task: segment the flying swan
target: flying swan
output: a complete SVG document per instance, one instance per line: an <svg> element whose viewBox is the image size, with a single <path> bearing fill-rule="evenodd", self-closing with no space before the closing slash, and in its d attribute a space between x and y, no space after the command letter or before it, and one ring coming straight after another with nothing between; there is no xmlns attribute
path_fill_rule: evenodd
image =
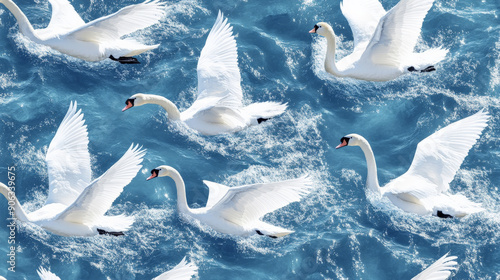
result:
<svg viewBox="0 0 500 280"><path fill-rule="evenodd" d="M444 280L448 279L451 274L451 270L456 270L457 268L456 256L448 256L448 253L442 257L427 268L416 276L410 280Z"/></svg>
<svg viewBox="0 0 500 280"><path fill-rule="evenodd" d="M337 149L346 146L360 146L365 156L367 164L367 178L366 185L369 190L382 196L386 196L396 206L407 212L411 212L421 215L434 215L442 218L461 217L484 210L479 203L472 202L462 194L449 194L449 185L471 148L476 142L487 123L489 116L487 112L482 110L473 115L444 127L426 138L419 143L412 163L408 171L399 177L391 181L382 188L378 185L377 168L374 155L368 141L358 134L349 134L340 139L341 144L336 147Z"/></svg>
<svg viewBox="0 0 500 280"><path fill-rule="evenodd" d="M196 277L198 268L196 264L192 262L188 263L184 257L181 262L172 269L152 279L153 280L189 280L193 277ZM42 267L41 266L37 272L41 280L62 280L58 276Z"/></svg>
<svg viewBox="0 0 500 280"><path fill-rule="evenodd" d="M77 110L77 102L72 102L63 120L50 144L46 155L49 183L49 193L44 206L36 211L27 214L21 206L15 195L13 186L8 187L0 182L0 191L9 201L14 201L14 209L16 218L21 221L33 223L55 234L63 236L91 236L99 234L105 234L117 236L129 228L134 221L133 217L128 217L123 215L113 216L105 216L106 211L110 208L113 202L120 194L125 186L134 178L141 167L142 158L145 154L145 150L136 145L132 145L120 159L100 177L91 182L91 175L90 156L88 150L88 134L81 110Z"/></svg>
<svg viewBox="0 0 500 280"><path fill-rule="evenodd" d="M174 103L161 96L157 95L137 93L125 101L126 107L121 111L146 104L156 104L161 106L165 109L170 120L183 122L193 129L204 135L213 135L240 131L251 125L256 125L273 117L282 114L288 105L275 102L266 102L254 103L247 106L242 105L242 93L240 72L238 66L238 59L236 42L232 33L232 28L220 11L216 21L209 34L199 59L197 68L198 78L198 97L191 107L181 113Z"/></svg>
<svg viewBox="0 0 500 280"><path fill-rule="evenodd" d="M177 205L178 209L181 213L200 221L215 230L222 233L246 237L255 234L264 235L274 238L282 237L294 232L259 220L266 214L272 212L285 206L293 202L297 202L312 189L312 181L306 176L295 179L278 182L268 183L261 183L230 188L224 185L208 181L203 181L205 185L209 188L209 194L206 206L202 208L192 209L187 205L186 193L184 182L179 172L170 166L162 165L152 170L151 175L147 180L157 177L169 176L174 180L177 191Z"/></svg>
<svg viewBox="0 0 500 280"><path fill-rule="evenodd" d="M163 10L164 4L156 0L148 0L142 3L128 6L113 14L99 18L86 24L67 0L49 0L52 7L52 16L48 26L43 29L34 29L25 15L12 0L0 0L16 19L19 25L20 32L36 43L48 46L62 53L88 61L99 61L109 58L124 64L135 64L139 63L138 59L131 57L156 48L160 45L145 45L131 38L120 39L124 36L157 23L166 14Z"/></svg>
<svg viewBox="0 0 500 280"><path fill-rule="evenodd" d="M352 53L335 63L335 35L333 29L328 23L322 22L317 23L309 33L316 33L327 38L327 50L325 62L325 70L332 75L339 77L349 77L362 80L375 81L386 81L394 79L403 74L410 72L430 72L435 70L434 65L445 58L448 50L440 48L433 48L421 53L414 53L413 51L420 33L424 18L435 0L402 0L386 13L379 0L344 0L340 7L343 14L348 21L354 36L354 49Z"/></svg>

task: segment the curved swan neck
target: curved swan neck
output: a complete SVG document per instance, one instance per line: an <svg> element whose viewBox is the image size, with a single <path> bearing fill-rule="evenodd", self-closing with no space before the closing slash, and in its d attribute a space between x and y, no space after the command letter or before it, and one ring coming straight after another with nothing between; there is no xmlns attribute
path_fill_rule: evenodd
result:
<svg viewBox="0 0 500 280"><path fill-rule="evenodd" d="M327 40L327 49L325 61L325 70L331 74L337 76L344 76L338 70L336 66L335 60L336 44L335 35L332 28L332 30L329 30L325 36Z"/></svg>
<svg viewBox="0 0 500 280"><path fill-rule="evenodd" d="M144 101L146 103L159 105L165 109L167 113L169 119L174 120L180 120L180 113L176 105L169 100L161 96L157 95L145 95Z"/></svg>
<svg viewBox="0 0 500 280"><path fill-rule="evenodd" d="M176 186L177 192L177 204L179 211L184 212L191 212L191 210L188 205L186 196L185 185L183 180L181 176L176 170L172 170L169 175L174 181Z"/></svg>
<svg viewBox="0 0 500 280"><path fill-rule="evenodd" d="M367 179L366 184L368 189L377 193L381 193L380 187L378 181L377 171L377 167L374 155L370 145L367 140L363 138L359 146L362 150L365 156L366 161L367 165Z"/></svg>
<svg viewBox="0 0 500 280"><path fill-rule="evenodd" d="M20 32L34 41L40 41L40 38L35 34L33 26L31 24L26 16L15 3L10 0L5 0L0 3L4 4L7 9L9 9L16 19L19 25Z"/></svg>
<svg viewBox="0 0 500 280"><path fill-rule="evenodd" d="M25 212L22 208L14 192L5 185L2 183L0 183L0 193L2 193L8 201L9 208L11 206L15 207L14 208L15 217L19 220L25 222L29 222L29 220Z"/></svg>

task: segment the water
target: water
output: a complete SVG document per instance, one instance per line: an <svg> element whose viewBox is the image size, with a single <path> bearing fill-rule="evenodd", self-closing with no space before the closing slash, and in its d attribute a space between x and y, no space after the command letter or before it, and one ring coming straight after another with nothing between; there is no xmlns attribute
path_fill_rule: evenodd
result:
<svg viewBox="0 0 500 280"><path fill-rule="evenodd" d="M314 0L298 1L208 1L183 0L168 2L166 18L158 25L134 35L149 44L160 43L159 49L139 56L140 65L120 65L111 61L89 63L63 55L29 41L19 33L15 19L2 5L0 11L0 181L7 182L7 166L16 165L17 196L27 211L37 210L44 203L48 188L44 157L49 144L71 101L75 100L83 111L88 128L94 178L99 176L121 157L131 143L139 143L148 149L141 171L114 203L109 213L133 215L137 221L124 237L69 238L57 236L32 225L20 224L16 237L16 273L7 272L8 227L0 226L0 274L10 279L37 279L36 270L41 264L64 279L150 279L173 267L186 255L198 264L201 279L410 279L447 252L458 257L459 267L453 279L500 279L499 156L500 69L499 2L494 0L474 1L437 1L425 19L418 50L441 45L451 50L446 59L430 74L404 76L390 82L376 83L330 77L322 70L325 40L307 33L317 21L330 21L338 37L339 58L352 51L352 34L337 1ZM459 220L440 219L407 214L390 206L386 201L368 200L365 193L366 166L362 152L356 148L334 149L343 135L356 132L370 140L378 165L381 185L407 171L419 141L449 123L472 114L485 107L493 116L478 142L471 150L450 188L484 205L488 211ZM197 83L196 66L199 54L219 9L227 15L236 35L245 102L273 100L288 103L289 108L283 116L233 135L203 137L169 122L161 109L152 105L135 108L124 113L120 111L128 97L138 92L164 95L185 110L195 100ZM310 173L315 181L315 191L303 200L266 216L265 220L296 231L288 237L276 240L257 236L245 239L227 236L181 219L176 209L176 195L173 181L165 178L145 182L151 168L166 163L179 170L187 185L188 204L193 208L205 205L208 192L200 180L209 180L230 185L287 179ZM138 1L77 1L71 2L86 22ZM18 0L18 4L36 28L46 27L50 15L48 1ZM3 197L0 201L0 219L5 223L7 203ZM397 0L383 1L386 10L395 5Z"/></svg>

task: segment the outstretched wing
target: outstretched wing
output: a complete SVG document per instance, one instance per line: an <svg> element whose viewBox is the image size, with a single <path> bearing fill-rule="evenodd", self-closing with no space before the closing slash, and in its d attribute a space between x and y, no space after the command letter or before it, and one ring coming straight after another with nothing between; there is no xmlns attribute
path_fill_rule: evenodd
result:
<svg viewBox="0 0 500 280"><path fill-rule="evenodd" d="M444 280L448 278L451 274L450 270L456 270L457 268L456 256L448 256L448 253L442 257L426 269L412 279L413 280Z"/></svg>
<svg viewBox="0 0 500 280"><path fill-rule="evenodd" d="M209 181L203 179L203 183L209 188L209 194L208 199L206 204L206 208L210 208L223 198L230 188L224 185Z"/></svg>
<svg viewBox="0 0 500 280"><path fill-rule="evenodd" d="M119 196L123 189L136 175L142 166L141 163L146 151L137 145L131 145L125 154L110 168L100 177L93 181L82 193L77 200L58 216L58 218L69 222L92 224L99 221L101 218L111 206L115 199Z"/></svg>
<svg viewBox="0 0 500 280"><path fill-rule="evenodd" d="M193 276L196 277L198 268L196 264L192 262L188 263L186 260L186 257L184 257L181 262L177 265L171 270L164 273L154 278L153 280L190 280Z"/></svg>
<svg viewBox="0 0 500 280"><path fill-rule="evenodd" d="M46 156L46 162L48 170L49 186L49 192L46 204L55 203L61 203L65 205L70 205L81 193L90 182L91 176L90 156L88 150L88 142L89 144L87 129L81 110L77 110L77 102L71 102L70 106L54 137L49 146Z"/></svg>
<svg viewBox="0 0 500 280"><path fill-rule="evenodd" d="M142 3L128 6L111 15L105 16L90 22L72 32L66 35L80 40L87 41L116 40L123 36L144 28L148 27L159 22L161 18L165 15L164 9L164 3L160 3L159 0L148 0Z"/></svg>
<svg viewBox="0 0 500 280"><path fill-rule="evenodd" d="M347 19L352 31L354 39L354 49L361 43L368 42L373 35L381 18L385 15L386 12L378 0L343 0L340 5L341 10L345 18Z"/></svg>
<svg viewBox="0 0 500 280"><path fill-rule="evenodd" d="M230 188L224 196L212 207L212 211L221 213L219 214L229 221L239 224L253 223L266 214L288 205L290 203L299 201L301 197L309 193L312 188L312 182L307 175L299 178L285 181L270 183L262 183Z"/></svg>
<svg viewBox="0 0 500 280"><path fill-rule="evenodd" d="M40 267L38 271L37 269L37 274L38 274L41 280L61 280L58 276L42 267Z"/></svg>
<svg viewBox="0 0 500 280"><path fill-rule="evenodd" d="M361 59L368 59L377 64L399 67L402 61L412 53L417 41L422 25L424 19L427 13L432 6L434 0L402 0L381 18L375 31Z"/></svg>
<svg viewBox="0 0 500 280"><path fill-rule="evenodd" d="M475 144L481 133L486 126L489 116L487 112L482 110L475 114L451 124L439 130L426 138L419 143L412 163L408 171L401 176L419 176L426 179L438 186L437 191L442 192L448 190L449 184L453 179L472 146Z"/></svg>
<svg viewBox="0 0 500 280"><path fill-rule="evenodd" d="M85 23L78 13L75 10L68 0L49 0L52 8L52 14L51 19L49 24L45 30L53 33L54 34L62 34L67 32L78 28L86 24Z"/></svg>
<svg viewBox="0 0 500 280"><path fill-rule="evenodd" d="M220 11L216 21L209 34L205 45L202 49L197 68L198 78L198 97L193 106L196 106L196 102L203 103L215 104L219 106L238 108L242 106L242 99L241 78L238 63L237 46L232 32L232 28Z"/></svg>

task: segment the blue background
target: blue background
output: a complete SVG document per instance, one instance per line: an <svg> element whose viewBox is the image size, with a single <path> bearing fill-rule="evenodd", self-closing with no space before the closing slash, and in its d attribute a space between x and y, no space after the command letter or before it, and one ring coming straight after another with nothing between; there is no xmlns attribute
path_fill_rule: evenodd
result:
<svg viewBox="0 0 500 280"><path fill-rule="evenodd" d="M451 51L435 72L403 76L391 82L380 83L334 78L323 72L323 61L326 44L324 39L306 33L319 21L331 22L338 39L338 59L352 51L352 33L339 8L339 1L323 0L290 1L286 0L216 1L168 1L166 18L160 24L134 34L142 43L161 44L158 49L138 56L141 65L121 65L112 61L92 63L72 58L31 42L19 33L15 18L0 4L0 181L7 183L7 166L16 165L17 196L28 212L43 206L49 188L44 159L47 147L73 99L83 111L88 128L94 178L99 176L121 157L131 143L139 143L148 149L141 171L115 202L108 213L133 215L137 221L124 237L69 238L48 233L36 226L21 224L17 233L16 273L7 272L8 228L0 225L0 273L9 279L37 279L36 270L42 264L64 279L150 279L171 268L187 255L199 265L199 279L410 279L447 252L458 257L459 267L453 279L500 279L499 157L500 61L500 3L496 0L472 1L436 1L425 19L417 50L443 46ZM478 142L471 150L450 188L483 205L488 211L461 219L441 219L408 214L392 207L386 200L368 199L365 193L366 163L359 148L334 149L343 135L356 132L370 140L377 160L381 186L408 170L418 142L447 124L473 114L485 107L493 116ZM159 106L148 105L121 112L127 97L139 92L163 95L178 105L181 110L188 108L197 95L196 65L201 49L220 8L228 17L236 35L245 103L270 100L289 103L285 114L263 124L232 135L203 137L169 121ZM168 164L179 170L187 185L188 204L193 208L204 206L209 192L200 180L209 180L233 186L249 183L287 179L310 173L315 181L315 190L303 200L266 216L264 220L297 231L283 239L230 237L181 219L176 209L176 193L172 179L163 178L145 182L150 170L162 164ZM86 22L138 1L76 1L71 3ZM44 28L51 18L48 1L16 0L36 28ZM0 200L0 220L5 221L7 210L6 199ZM387 10L396 4L397 0L387 0L382 3Z"/></svg>

